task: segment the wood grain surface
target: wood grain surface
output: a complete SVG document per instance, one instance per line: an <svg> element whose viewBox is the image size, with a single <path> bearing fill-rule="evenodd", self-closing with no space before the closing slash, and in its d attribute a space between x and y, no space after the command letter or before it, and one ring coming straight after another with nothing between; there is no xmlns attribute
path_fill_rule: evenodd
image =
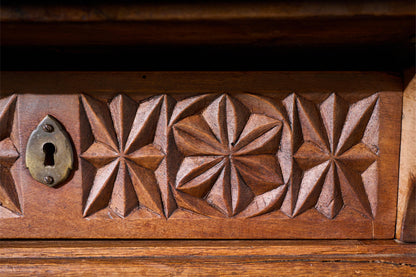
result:
<svg viewBox="0 0 416 277"><path fill-rule="evenodd" d="M27 274L52 275L95 275L99 274L148 275L210 276L214 275L229 276L233 275L246 276L294 276L313 276L413 276L416 272L416 250L414 245L402 244L390 240L368 241L345 240L313 241L283 241L267 240L237 241L233 240L223 241L182 241L178 240L158 241L131 241L127 240L117 241L31 241L3 241L0 246L0 270L2 275L26 276Z"/></svg>
<svg viewBox="0 0 416 277"><path fill-rule="evenodd" d="M2 238L309 238L379 238L393 238L396 212L400 126L401 95L399 78L383 73L341 72L195 72L191 73L173 72L88 73L84 72L28 73L9 72L2 75L2 94L12 94L1 99L5 110L2 119L14 128L4 134L7 143L0 146L3 167L8 173L1 198L2 206L0 233ZM56 188L50 188L33 180L24 165L25 148L30 133L48 113L65 127L72 140L77 161L69 180ZM13 160L7 158L12 148Z"/></svg>
<svg viewBox="0 0 416 277"><path fill-rule="evenodd" d="M412 242L416 242L416 197L415 193L416 187L416 149L415 145L416 123L416 80L414 76L408 84L403 96L403 116L402 125L401 148L399 185L398 208L396 235L397 238L403 241Z"/></svg>

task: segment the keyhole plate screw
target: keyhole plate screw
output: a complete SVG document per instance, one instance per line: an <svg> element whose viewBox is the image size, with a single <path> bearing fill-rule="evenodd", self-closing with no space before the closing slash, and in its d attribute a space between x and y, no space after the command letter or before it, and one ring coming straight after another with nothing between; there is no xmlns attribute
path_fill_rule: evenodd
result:
<svg viewBox="0 0 416 277"><path fill-rule="evenodd" d="M42 127L42 129L46 132L50 133L54 131L54 129L52 125L48 124L44 124Z"/></svg>
<svg viewBox="0 0 416 277"><path fill-rule="evenodd" d="M52 184L54 181L53 177L49 176L45 176L44 178L44 182L47 184Z"/></svg>

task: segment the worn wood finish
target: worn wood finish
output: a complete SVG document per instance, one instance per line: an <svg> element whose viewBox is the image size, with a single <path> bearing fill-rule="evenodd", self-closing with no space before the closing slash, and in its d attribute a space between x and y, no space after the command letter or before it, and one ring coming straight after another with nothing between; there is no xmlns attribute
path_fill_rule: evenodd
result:
<svg viewBox="0 0 416 277"><path fill-rule="evenodd" d="M365 259L366 254L379 259L383 258L387 262L395 262L399 260L408 264L415 264L416 249L414 245L401 243L391 240L3 240L0 245L0 259L47 258L59 259L68 257L77 258L143 258L147 257L160 258L178 256L201 258L220 256L230 258L242 256L251 257L273 257L282 259L300 256L330 259L334 259L338 256L353 258L357 260Z"/></svg>
<svg viewBox="0 0 416 277"><path fill-rule="evenodd" d="M219 258L201 261L193 259L171 260L144 260L140 261L129 259L117 259L109 260L97 259L78 261L80 260L42 260L10 260L3 266L0 275L9 276L26 276L30 275L55 276L103 275L124 276L205 276L259 276L292 276L296 273L296 276L348 276L352 275L363 276L399 276L412 277L416 272L414 267L399 263L395 264L366 261L329 261L320 262L298 259L291 261L274 261L254 260L250 258L230 261Z"/></svg>
<svg viewBox="0 0 416 277"><path fill-rule="evenodd" d="M40 238L393 238L396 210L398 154L400 125L401 92L396 77L384 74L344 72L334 73L255 73L135 73L8 73L12 78L2 81L2 91L23 93L4 98L6 102L16 101L18 147L21 157L25 156L25 146L31 132L48 113L59 120L71 137L78 162L69 180L55 189L43 186L31 178L21 158L15 162L14 181L6 184L16 190L19 202L23 208L19 214L5 206L0 233L3 238L23 237ZM73 84L86 88L82 94L72 88ZM122 86L127 89L117 89L113 86Z"/></svg>
<svg viewBox="0 0 416 277"><path fill-rule="evenodd" d="M415 145L416 123L416 77L413 77L408 84L403 96L403 113L402 130L401 143L400 166L399 187L397 225L396 230L396 237L402 241L411 242L416 242L416 174L416 149Z"/></svg>
<svg viewBox="0 0 416 277"><path fill-rule="evenodd" d="M174 241L3 241L0 247L0 270L4 275L49 274L69 275L100 274L117 273L121 274L164 275L168 274L201 276L212 275L250 275L275 276L277 271L279 276L291 276L295 273L300 276L320 275L343 276L347 275L382 276L413 276L416 272L416 251L413 245L400 244L392 241L356 241L352 240L342 241L233 241Z"/></svg>

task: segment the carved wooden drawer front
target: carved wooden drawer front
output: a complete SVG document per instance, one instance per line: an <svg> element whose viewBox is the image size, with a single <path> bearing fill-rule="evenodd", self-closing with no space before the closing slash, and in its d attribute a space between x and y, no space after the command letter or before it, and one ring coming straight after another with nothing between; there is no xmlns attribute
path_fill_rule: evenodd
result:
<svg viewBox="0 0 416 277"><path fill-rule="evenodd" d="M393 238L396 212L402 92L400 78L382 73L340 72L213 72L187 73L183 72L75 73L25 73L3 72L0 105L0 237L6 238ZM31 133L47 115L57 118L72 139L75 161L69 180L52 188L33 180L25 164L26 144Z"/></svg>

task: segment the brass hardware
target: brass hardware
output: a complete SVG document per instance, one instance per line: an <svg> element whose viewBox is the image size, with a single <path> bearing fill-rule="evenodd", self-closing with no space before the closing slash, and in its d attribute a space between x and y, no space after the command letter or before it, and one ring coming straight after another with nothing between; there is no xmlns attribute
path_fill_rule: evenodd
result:
<svg viewBox="0 0 416 277"><path fill-rule="evenodd" d="M73 159L74 161L72 146L68 135L58 121L48 114L32 133L28 141L26 152L26 167L28 168L31 175L37 181L52 187L66 180L73 166Z"/></svg>

